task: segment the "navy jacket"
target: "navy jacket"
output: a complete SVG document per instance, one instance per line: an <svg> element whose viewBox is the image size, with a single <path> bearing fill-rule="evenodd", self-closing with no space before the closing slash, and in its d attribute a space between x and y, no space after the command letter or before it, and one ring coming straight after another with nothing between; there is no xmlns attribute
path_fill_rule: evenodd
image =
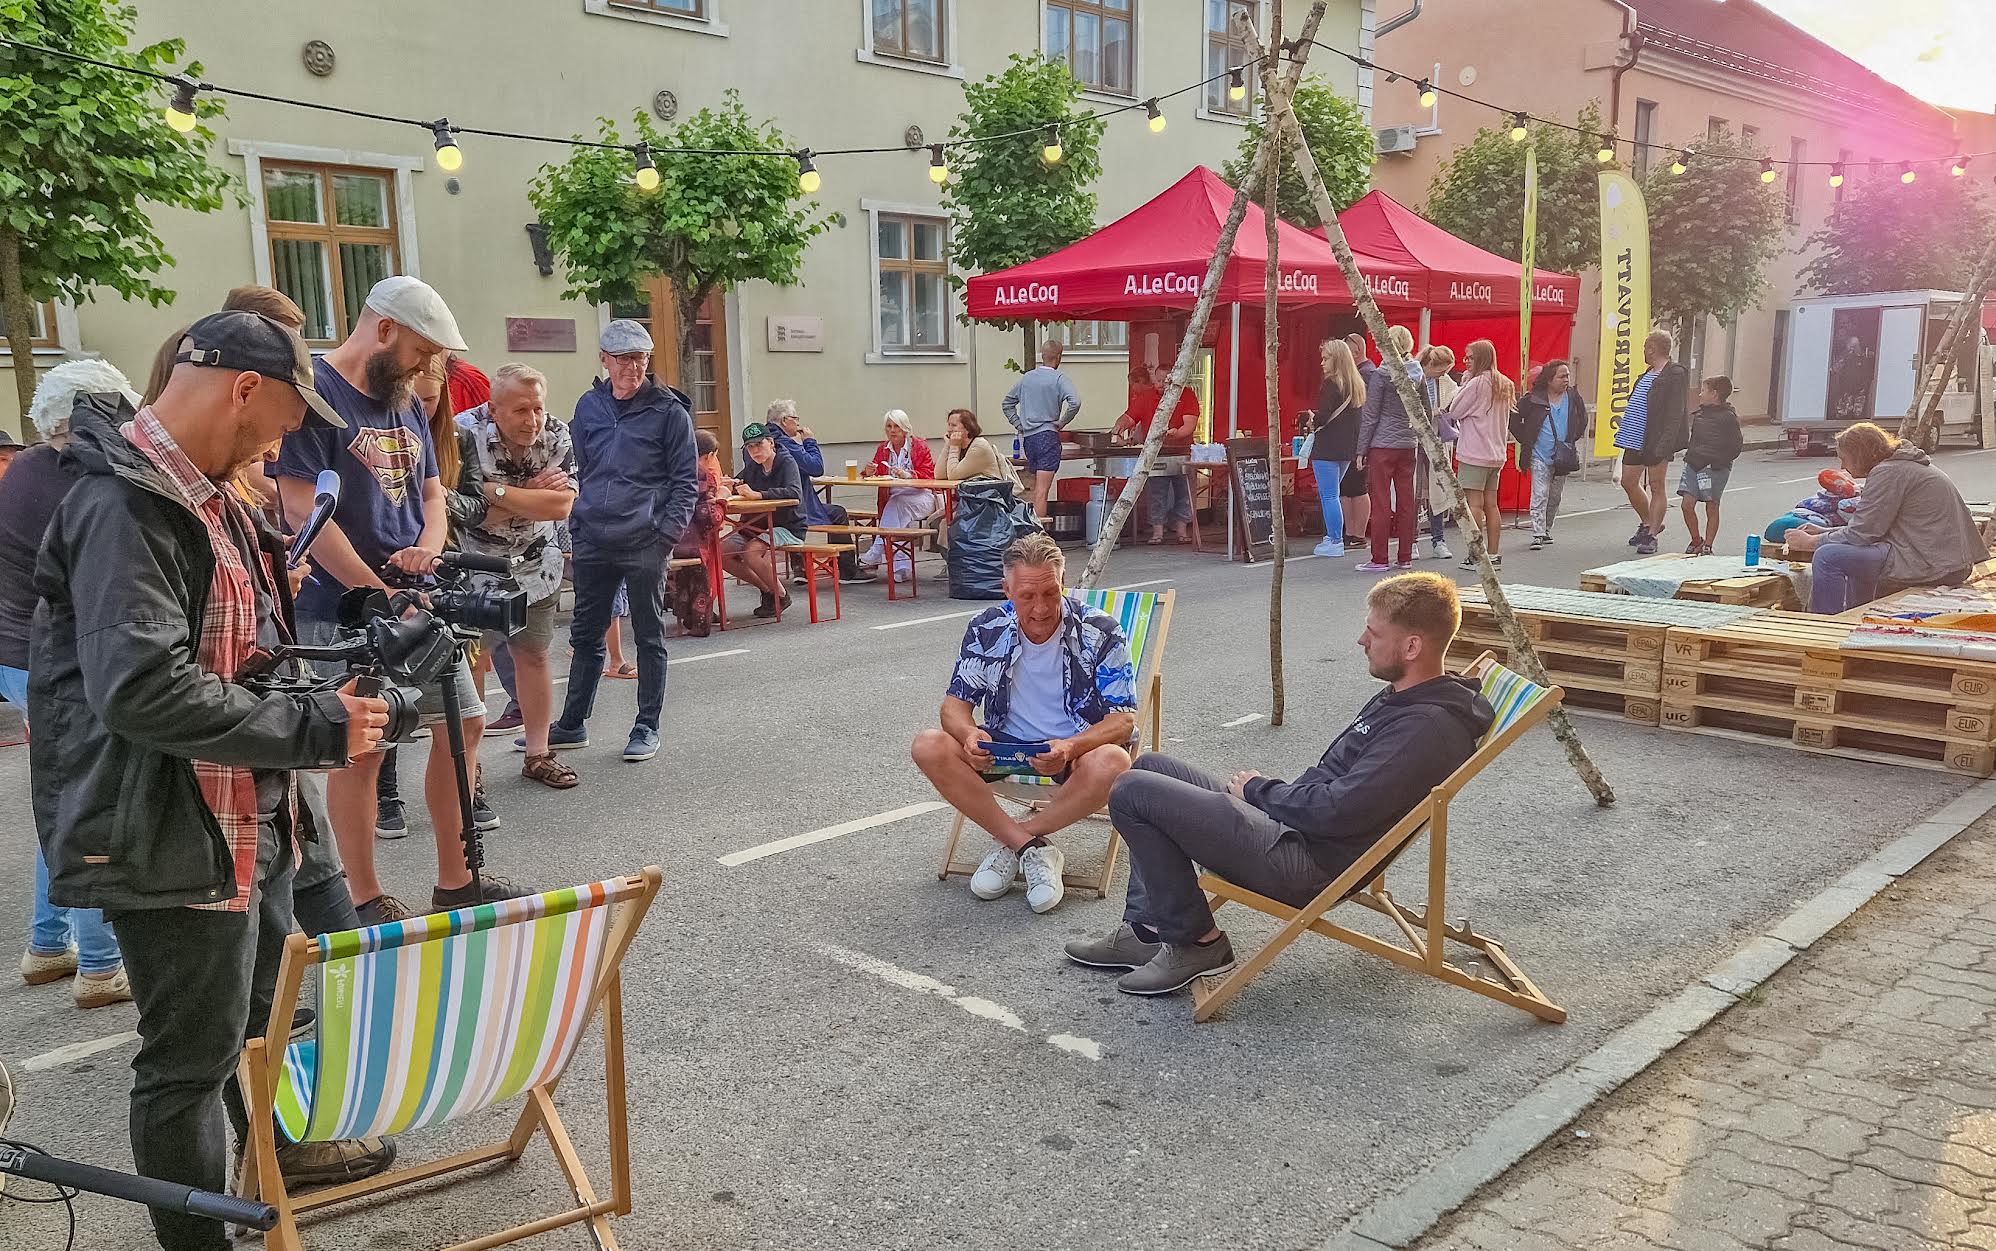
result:
<svg viewBox="0 0 1996 1251"><path fill-rule="evenodd" d="M697 459L688 396L648 380L630 400L618 403L607 380L599 380L578 400L570 429L578 470L578 494L568 523L577 556L629 554L676 544L690 522L699 493Z"/></svg>
<svg viewBox="0 0 1996 1251"><path fill-rule="evenodd" d="M1444 675L1399 692L1388 687L1366 704L1352 724L1334 740L1318 763L1293 782L1264 777L1248 781L1245 800L1300 836L1310 854L1329 874L1341 873L1471 756L1494 720L1494 711L1471 680Z"/></svg>
<svg viewBox="0 0 1996 1251"><path fill-rule="evenodd" d="M831 520L825 501L810 483L811 478L824 475L825 471L822 451L817 440L809 436L800 442L784 433L780 427L771 424L769 428L778 451L785 453L798 465L801 474L803 491L800 507L806 525L829 524Z"/></svg>

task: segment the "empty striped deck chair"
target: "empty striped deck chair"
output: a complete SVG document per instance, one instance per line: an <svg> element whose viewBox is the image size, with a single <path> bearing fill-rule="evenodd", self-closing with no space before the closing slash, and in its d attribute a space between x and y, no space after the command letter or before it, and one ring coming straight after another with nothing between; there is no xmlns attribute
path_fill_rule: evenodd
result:
<svg viewBox="0 0 1996 1251"><path fill-rule="evenodd" d="M1175 600L1175 590L1160 592L1088 590L1072 592L1089 606L1116 618L1128 643L1131 660L1137 676L1137 729L1134 753L1155 749L1160 741L1163 662L1163 651ZM1029 810L1043 806L1055 783L1049 778L1028 775L991 783L999 798ZM1096 872L1067 871L1062 874L1064 884L1104 897L1120 851L1120 837L1110 824L1107 845ZM960 812L953 817L938 879L973 875L977 868L976 858L965 864L955 858L967 822ZM1088 819L1108 824L1106 809Z"/></svg>
<svg viewBox="0 0 1996 1251"><path fill-rule="evenodd" d="M453 1251L496 1246L567 1225L586 1222L601 1248L617 1247L608 1219L632 1210L623 1066L620 964L662 881L658 867L636 875L311 939L295 933L287 940L267 1032L246 1045L239 1076L249 1104L250 1143L244 1153L239 1193L273 1205L281 1217L266 1239L272 1251L302 1249L297 1218L304 1213L498 1160L517 1161L539 1129L576 1198L575 1208L453 1245ZM489 1146L293 1198L276 1166L277 1133L296 1143L394 1134L442 1124L525 1095L526 1102L507 1138ZM553 1091L600 1008L608 1092L609 1194L599 1199L552 1102ZM294 1009L306 977L316 980L319 1012L311 1036L287 1044Z"/></svg>
<svg viewBox="0 0 1996 1251"><path fill-rule="evenodd" d="M1306 929L1440 980L1522 1009L1548 1022L1564 1022L1567 1014L1518 968L1498 940L1473 932L1465 919L1453 925L1445 923L1447 850L1451 801L1468 783L1563 700L1560 687L1541 687L1499 664L1487 651L1467 668L1497 715L1473 755L1302 909L1241 888L1207 871L1199 879L1215 912L1226 902L1240 903L1283 921L1283 926L1266 945L1227 974L1202 977L1193 983L1194 1020L1207 1021ZM1425 831L1429 838L1425 907L1415 907L1395 901L1384 885L1387 868ZM1335 907L1348 901L1389 917L1405 944L1388 941L1338 925L1325 917ZM1447 959L1450 940L1473 949L1493 971L1488 977L1468 971Z"/></svg>

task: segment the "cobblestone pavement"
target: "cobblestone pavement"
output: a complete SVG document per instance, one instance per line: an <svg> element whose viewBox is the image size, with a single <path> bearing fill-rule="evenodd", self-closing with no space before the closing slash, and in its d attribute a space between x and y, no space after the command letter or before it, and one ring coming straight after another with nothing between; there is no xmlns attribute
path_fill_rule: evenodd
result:
<svg viewBox="0 0 1996 1251"><path fill-rule="evenodd" d="M1423 1251L1705 1251L1959 1248L1996 1251L1996 861L1996 819L1985 817L1696 1037L1602 1102L1445 1221L1417 1246Z"/></svg>

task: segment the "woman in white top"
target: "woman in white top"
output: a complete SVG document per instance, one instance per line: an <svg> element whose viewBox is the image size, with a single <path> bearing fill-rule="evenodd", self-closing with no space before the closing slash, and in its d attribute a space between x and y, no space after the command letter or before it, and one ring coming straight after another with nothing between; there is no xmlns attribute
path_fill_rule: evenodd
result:
<svg viewBox="0 0 1996 1251"><path fill-rule="evenodd" d="M912 436L912 421L904 410L894 409L884 414L884 436L868 469L871 476L934 481L935 469L933 457L926 443ZM939 501L935 491L917 488L883 488L881 492L879 526L889 529L909 528L935 514ZM878 538L860 560L862 568L877 569L884 560L884 544ZM891 575L896 582L908 582L913 574L907 555L899 555Z"/></svg>

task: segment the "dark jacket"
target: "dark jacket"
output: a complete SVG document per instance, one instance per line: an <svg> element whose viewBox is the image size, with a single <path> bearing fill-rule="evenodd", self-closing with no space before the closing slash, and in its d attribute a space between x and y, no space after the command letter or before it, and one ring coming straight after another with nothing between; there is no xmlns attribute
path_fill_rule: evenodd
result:
<svg viewBox="0 0 1996 1251"><path fill-rule="evenodd" d="M1316 461L1350 461L1356 457L1361 414L1367 400L1366 394L1347 396L1336 381L1327 378L1320 386L1316 414L1316 434L1311 446L1311 458Z"/></svg>
<svg viewBox="0 0 1996 1251"><path fill-rule="evenodd" d="M1300 836L1314 859L1330 874L1342 872L1474 753L1477 743L1494 721L1494 712L1473 681L1443 675L1402 691L1384 690L1365 705L1353 723L1334 740L1318 763L1292 783L1264 777L1247 782L1245 800Z"/></svg>
<svg viewBox="0 0 1996 1251"><path fill-rule="evenodd" d="M1743 439L1738 415L1732 404L1723 403L1715 406L1700 406L1691 419L1686 458L1687 466L1694 469L1728 470L1742 451Z"/></svg>
<svg viewBox="0 0 1996 1251"><path fill-rule="evenodd" d="M1356 455L1369 455L1374 448L1415 448L1419 446L1410 418L1403 405L1399 391L1388 369L1382 365L1367 380L1367 389L1356 447ZM1427 381L1419 367L1409 362L1411 378L1417 393L1423 392Z"/></svg>
<svg viewBox="0 0 1996 1251"><path fill-rule="evenodd" d="M457 548L464 531L480 525L488 516L489 504L483 494L484 479L475 433L457 425L455 431L460 466L457 482L443 483L450 545Z"/></svg>
<svg viewBox="0 0 1996 1251"><path fill-rule="evenodd" d="M215 564L206 527L166 478L117 429L132 411L116 397L83 396L76 405L63 461L79 479L51 521L34 579L42 600L34 621L29 684L32 800L40 841L51 875L50 900L59 906L142 909L221 901L237 892L232 854L195 778L193 760L268 770L338 766L346 757L346 713L336 694L259 696L197 668L193 654ZM269 577L260 563L252 576Z"/></svg>
<svg viewBox="0 0 1996 1251"><path fill-rule="evenodd" d="M73 478L61 464L59 452L45 443L18 453L0 483L0 665L23 670L28 668L30 624L39 598L33 587L33 572L48 523L73 483Z"/></svg>
<svg viewBox="0 0 1996 1251"><path fill-rule="evenodd" d="M1647 398L1647 412L1642 451L1648 456L1672 455L1689 447L1689 373L1683 365L1671 360L1652 381Z"/></svg>
<svg viewBox="0 0 1996 1251"><path fill-rule="evenodd" d="M799 501L807 493L815 498L815 493L804 486L798 463L779 447L767 470L745 455L739 477L743 484L756 491L765 499ZM773 525L784 528L801 537L803 528L799 520L799 509L792 507L769 514Z"/></svg>
<svg viewBox="0 0 1996 1251"><path fill-rule="evenodd" d="M807 437L800 441L789 436L773 423L768 427L778 449L787 453L798 464L804 487L801 510L806 525L828 524L830 520L827 503L810 484L809 479L825 475L824 461L820 445L814 437Z"/></svg>
<svg viewBox="0 0 1996 1251"><path fill-rule="evenodd" d="M698 493L697 458L688 396L647 380L628 402L615 401L609 381L601 380L579 399L570 428L578 470L578 494L568 522L577 556L631 554L649 548L671 549L689 524Z"/></svg>
<svg viewBox="0 0 1996 1251"><path fill-rule="evenodd" d="M1509 432L1520 448L1519 456L1522 464L1529 467L1542 428L1551 415L1550 399L1543 391L1533 390L1520 395L1518 407L1509 418ZM1554 431L1555 440L1576 445L1587 432L1588 410L1577 389L1569 388L1567 393L1568 411L1565 427Z"/></svg>

